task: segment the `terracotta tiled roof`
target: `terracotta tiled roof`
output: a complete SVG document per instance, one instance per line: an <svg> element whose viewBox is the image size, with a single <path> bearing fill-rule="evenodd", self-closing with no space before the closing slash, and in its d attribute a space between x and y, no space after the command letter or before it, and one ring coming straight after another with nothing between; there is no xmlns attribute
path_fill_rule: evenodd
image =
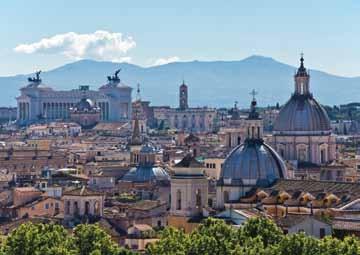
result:
<svg viewBox="0 0 360 255"><path fill-rule="evenodd" d="M334 193L332 194L341 193L347 193L356 195L360 197L360 183L347 183L343 182L323 181L301 180L278 180L270 189L282 190L291 191L295 192L300 190L304 192L308 192L315 195L326 192L327 193Z"/></svg>
<svg viewBox="0 0 360 255"><path fill-rule="evenodd" d="M333 229L340 230L356 231L360 232L360 220L342 219L334 219L332 222Z"/></svg>
<svg viewBox="0 0 360 255"><path fill-rule="evenodd" d="M65 190L64 195L71 196L100 196L104 194L97 192L88 188L84 186L83 187L74 189L72 190L66 191Z"/></svg>
<svg viewBox="0 0 360 255"><path fill-rule="evenodd" d="M131 206L132 209L139 210L150 210L156 208L165 204L166 203L156 200L142 200L138 202Z"/></svg>

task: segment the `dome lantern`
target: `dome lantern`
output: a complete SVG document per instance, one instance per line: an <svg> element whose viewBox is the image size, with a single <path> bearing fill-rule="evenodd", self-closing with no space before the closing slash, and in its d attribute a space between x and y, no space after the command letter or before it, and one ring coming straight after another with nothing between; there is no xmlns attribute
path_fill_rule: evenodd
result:
<svg viewBox="0 0 360 255"><path fill-rule="evenodd" d="M295 83L295 95L302 95L306 96L310 95L309 84L310 76L304 66L304 61L303 54L301 54L300 62L300 66L297 71L297 72L294 77Z"/></svg>

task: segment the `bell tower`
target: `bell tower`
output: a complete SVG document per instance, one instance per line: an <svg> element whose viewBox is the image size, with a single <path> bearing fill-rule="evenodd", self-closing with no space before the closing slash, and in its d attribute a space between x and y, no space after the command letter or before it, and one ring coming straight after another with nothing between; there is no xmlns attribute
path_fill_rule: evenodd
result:
<svg viewBox="0 0 360 255"><path fill-rule="evenodd" d="M301 54L300 62L300 66L297 71L297 72L294 77L295 83L295 95L310 95L309 84L310 76L304 66L304 61L303 54Z"/></svg>
<svg viewBox="0 0 360 255"><path fill-rule="evenodd" d="M184 81L183 82L179 89L179 108L182 110L184 110L188 108L188 88Z"/></svg>

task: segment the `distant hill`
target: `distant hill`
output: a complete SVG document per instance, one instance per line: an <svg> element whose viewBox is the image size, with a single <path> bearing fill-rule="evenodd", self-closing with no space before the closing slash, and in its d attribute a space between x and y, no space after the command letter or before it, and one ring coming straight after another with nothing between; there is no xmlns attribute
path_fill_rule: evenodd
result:
<svg viewBox="0 0 360 255"><path fill-rule="evenodd" d="M141 95L144 100L150 100L153 105L166 105L177 106L178 88L185 76L185 83L189 85L189 98L191 106L232 106L234 101L238 101L240 106L248 106L250 99L249 93L253 88L259 91L258 100L260 106L274 105L277 101L283 105L293 91L293 77L296 67L281 63L269 57L257 56L253 56L237 61L199 61L170 63L165 65L145 68L126 63L101 62L90 60L82 60L42 73L42 81L55 89L67 90L76 88L80 85L90 85L93 90L106 82L106 76L112 74L116 69L121 68L120 77L124 83L135 88L137 83L141 83ZM319 71L311 70L311 90L317 99L323 104L333 105L360 101L360 77L351 78L336 76ZM15 97L19 95L19 88L27 84L26 79L29 75L20 75L9 77L0 77L0 106L16 105Z"/></svg>

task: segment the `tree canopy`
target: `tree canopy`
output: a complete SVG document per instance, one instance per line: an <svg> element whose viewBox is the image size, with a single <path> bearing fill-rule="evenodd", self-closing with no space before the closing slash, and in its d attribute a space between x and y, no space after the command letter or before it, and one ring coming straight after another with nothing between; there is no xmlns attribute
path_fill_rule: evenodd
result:
<svg viewBox="0 0 360 255"><path fill-rule="evenodd" d="M160 232L160 239L155 243L148 245L145 253L149 255L208 255L212 254L247 255L347 255L360 254L360 240L355 237L346 237L342 240L331 237L326 237L320 240L301 233L284 235L274 222L265 218L256 218L248 220L243 226L236 228L227 224L223 220L208 218L201 223L194 231L188 234L183 231L170 227L166 228ZM97 224L82 224L77 226L72 233L60 225L52 224L38 224L26 223L11 232L2 242L0 248L0 255L122 255L130 255L135 253L119 246Z"/></svg>
<svg viewBox="0 0 360 255"><path fill-rule="evenodd" d="M333 255L337 254L348 255L360 254L360 240L354 237L346 237L343 241L332 237L327 237L321 240L308 236L303 233L291 234L285 235L271 220L264 218L256 218L248 220L243 226L237 229L226 224L223 220L208 218L195 230L189 234L184 233L183 231L170 228L165 229L161 234L160 240L156 243L150 245L147 249L146 253L150 255L160 254L165 255L175 254L178 255L203 254L208 255L212 254L249 255L314 255Z"/></svg>
<svg viewBox="0 0 360 255"><path fill-rule="evenodd" d="M3 255L59 255L129 255L133 253L119 246L111 240L110 236L105 233L97 224L81 224L76 227L72 236L63 226L52 224L37 224L27 223L20 225L16 230L12 231L2 244L0 254Z"/></svg>

